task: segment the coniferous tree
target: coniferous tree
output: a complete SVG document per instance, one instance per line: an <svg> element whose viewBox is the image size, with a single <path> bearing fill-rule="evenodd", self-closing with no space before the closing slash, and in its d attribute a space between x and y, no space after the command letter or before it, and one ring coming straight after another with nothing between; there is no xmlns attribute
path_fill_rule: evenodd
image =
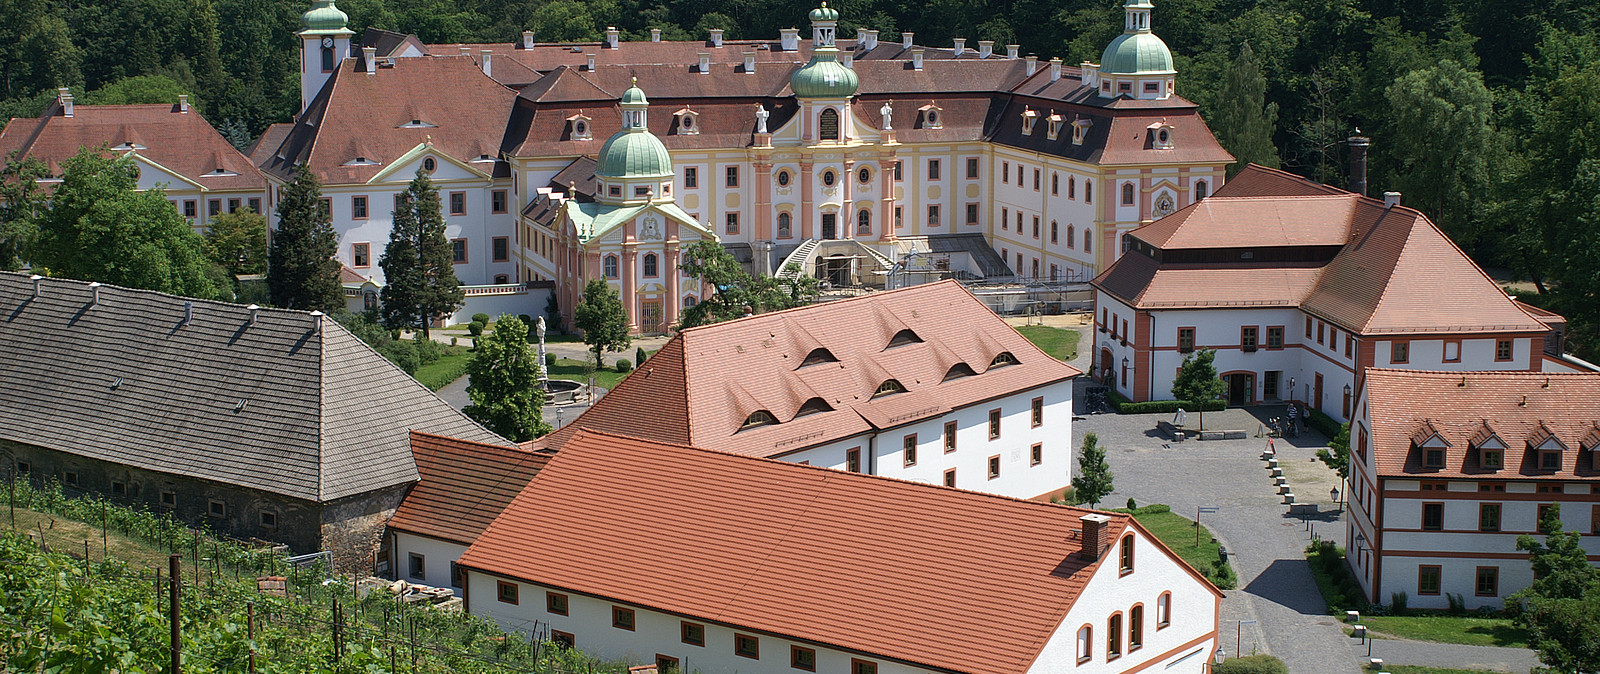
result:
<svg viewBox="0 0 1600 674"><path fill-rule="evenodd" d="M382 313L386 325L393 328L419 327L424 336L428 337L430 317L454 313L463 303L464 293L454 272L452 246L445 234L445 224L437 191L427 174L419 169L406 191L400 197L394 216L390 240L380 261L386 284L382 292Z"/></svg>
<svg viewBox="0 0 1600 674"><path fill-rule="evenodd" d="M606 350L617 351L624 349L631 344L628 321L621 299L604 279L592 279L588 283L578 304L574 309L574 325L583 332L583 341L594 351L596 368L601 367L601 353Z"/></svg>
<svg viewBox="0 0 1600 674"><path fill-rule="evenodd" d="M537 354L528 342L528 326L519 318L503 314L496 322L492 333L476 341L474 351L467 367L469 382L467 389L471 403L461 411L501 436L516 442L527 441L549 433L553 428L542 420L542 407L545 401L544 391L538 386L538 377L542 364L537 362Z"/></svg>
<svg viewBox="0 0 1600 674"><path fill-rule="evenodd" d="M1517 550L1529 552L1535 579L1531 585L1507 598L1507 605L1517 607L1517 625L1529 631L1529 644L1537 650L1541 661L1550 668L1535 671L1564 672L1600 672L1600 571L1589 563L1578 532L1562 530L1559 503L1546 509L1539 522L1539 529L1547 534L1544 544L1525 534L1518 537Z"/></svg>
<svg viewBox="0 0 1600 674"><path fill-rule="evenodd" d="M1096 507L1103 498L1114 490L1112 473L1106 461L1106 453L1098 444L1097 433L1086 433L1080 452L1078 473L1072 480L1074 495L1079 503L1086 503Z"/></svg>
<svg viewBox="0 0 1600 674"><path fill-rule="evenodd" d="M1273 141L1279 105L1266 102L1266 80L1249 44L1245 43L1226 73L1216 94L1214 108L1207 118L1219 142L1238 160L1228 168L1230 177L1250 162L1271 167L1278 167L1280 162L1277 149Z"/></svg>
<svg viewBox="0 0 1600 674"><path fill-rule="evenodd" d="M340 263L335 259L339 239L332 226L327 207L322 200L319 179L302 163L296 169L294 180L284 188L277 210L279 220L277 230L273 235L268 261L268 285L271 301L278 306L291 309L328 311L343 304L342 287L339 280Z"/></svg>

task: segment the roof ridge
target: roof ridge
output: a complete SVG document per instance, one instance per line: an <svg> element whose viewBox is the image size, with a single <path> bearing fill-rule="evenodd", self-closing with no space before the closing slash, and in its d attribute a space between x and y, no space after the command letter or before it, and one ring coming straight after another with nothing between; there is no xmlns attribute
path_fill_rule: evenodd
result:
<svg viewBox="0 0 1600 674"><path fill-rule="evenodd" d="M1408 223L1409 228L1404 240L1395 255L1394 262L1385 278L1385 282L1375 302L1357 331L1361 334L1368 334L1376 317L1390 298L1390 291L1394 286L1396 280L1401 259L1404 258L1413 241L1416 231L1416 216ZM1378 230L1383 224L1384 219L1390 217L1393 213L1393 209L1386 208L1382 214L1376 219L1363 235L1369 235ZM1346 251L1340 250L1341 255Z"/></svg>
<svg viewBox="0 0 1600 674"><path fill-rule="evenodd" d="M680 331L681 336L714 328L732 325L743 322L783 315L819 306L840 306L872 298L879 298L896 293L905 293L912 290L952 284L964 288L958 280L948 279L932 283L914 285L892 290L877 291L843 299L812 303L725 321L686 328Z"/></svg>
<svg viewBox="0 0 1600 674"><path fill-rule="evenodd" d="M226 301L192 297L141 288L135 288L108 283L100 283L101 288L147 295L152 295L196 303L204 303L208 305L244 310L249 306ZM289 309L257 305L258 311L292 314L310 315L313 310ZM42 280L47 282L81 284L86 288L92 282L66 277L41 276ZM31 277L30 273L22 272L0 271L0 275L13 276L26 279Z"/></svg>
<svg viewBox="0 0 1600 674"><path fill-rule="evenodd" d="M1582 378L1591 377L1600 378L1600 372L1575 372L1512 370L1464 370L1458 371L1394 368L1367 367L1365 371L1367 375L1390 376L1423 375L1439 375L1453 378L1465 376L1471 377L1480 376L1499 378L1526 377L1531 378L1564 377Z"/></svg>

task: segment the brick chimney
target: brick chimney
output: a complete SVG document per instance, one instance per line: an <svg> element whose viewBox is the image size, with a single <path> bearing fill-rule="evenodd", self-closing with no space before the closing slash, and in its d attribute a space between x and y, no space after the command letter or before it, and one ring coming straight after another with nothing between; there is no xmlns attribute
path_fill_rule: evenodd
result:
<svg viewBox="0 0 1600 674"><path fill-rule="evenodd" d="M979 58L989 58L993 53L994 40L981 40L978 42L979 48Z"/></svg>
<svg viewBox="0 0 1600 674"><path fill-rule="evenodd" d="M905 49L909 49L914 46L914 32L902 32L902 47Z"/></svg>
<svg viewBox="0 0 1600 674"><path fill-rule="evenodd" d="M724 36L724 29L717 28L719 29L709 29L710 40L711 44L714 48L720 48L723 46Z"/></svg>
<svg viewBox="0 0 1600 674"><path fill-rule="evenodd" d="M614 27L607 26L605 37L605 45L609 48L613 49L618 48L620 41L620 31Z"/></svg>
<svg viewBox="0 0 1600 674"><path fill-rule="evenodd" d="M1081 555L1084 559L1093 560L1099 559L1105 548L1104 537L1111 521L1109 516L1098 513L1080 516L1082 528L1082 544Z"/></svg>
<svg viewBox="0 0 1600 674"><path fill-rule="evenodd" d="M790 52L798 50L799 32L797 28L785 28L780 30L780 50Z"/></svg>
<svg viewBox="0 0 1600 674"><path fill-rule="evenodd" d="M522 32L522 45L523 49L533 49L535 46L534 32L530 30L526 30Z"/></svg>
<svg viewBox="0 0 1600 674"><path fill-rule="evenodd" d="M953 56L959 58L966 50L966 38L961 37L954 38Z"/></svg>
<svg viewBox="0 0 1600 674"><path fill-rule="evenodd" d="M74 102L69 88L61 86L58 90L58 100L61 105L63 116L69 118L74 117Z"/></svg>
<svg viewBox="0 0 1600 674"><path fill-rule="evenodd" d="M1006 44L1007 58L1013 60L1018 59L1020 54L1020 45L1016 44Z"/></svg>
<svg viewBox="0 0 1600 674"><path fill-rule="evenodd" d="M377 69L376 54L376 48L370 46L362 48L363 54L364 66L366 75L374 75Z"/></svg>
<svg viewBox="0 0 1600 674"><path fill-rule="evenodd" d="M662 29L655 28L650 29L651 37L651 42L662 42Z"/></svg>
<svg viewBox="0 0 1600 674"><path fill-rule="evenodd" d="M1366 197L1368 188L1367 175L1367 157L1370 144L1370 138L1358 135L1347 138L1350 150L1349 182L1347 188L1351 191Z"/></svg>
<svg viewBox="0 0 1600 674"><path fill-rule="evenodd" d="M488 49L484 49L480 51L480 66L484 74L492 77L492 51Z"/></svg>

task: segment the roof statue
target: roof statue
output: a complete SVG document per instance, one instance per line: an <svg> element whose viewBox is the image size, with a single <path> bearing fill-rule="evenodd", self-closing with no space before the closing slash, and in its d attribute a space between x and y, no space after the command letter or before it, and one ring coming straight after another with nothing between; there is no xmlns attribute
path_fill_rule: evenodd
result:
<svg viewBox="0 0 1600 674"><path fill-rule="evenodd" d="M893 111L892 100L886 102L880 109L880 113L883 119L882 128L883 131L889 131L893 130L892 123L892 115Z"/></svg>
<svg viewBox="0 0 1600 674"><path fill-rule="evenodd" d="M769 133L767 125L767 121L771 114L766 108L757 102L757 110L755 114L757 121L757 128L756 133L761 134Z"/></svg>
<svg viewBox="0 0 1600 674"><path fill-rule="evenodd" d="M1171 52L1167 46L1151 29L1151 14L1153 7L1149 0L1126 0L1125 5L1126 20L1124 33L1113 40L1103 52L1100 67L1102 73L1114 75L1175 74Z"/></svg>

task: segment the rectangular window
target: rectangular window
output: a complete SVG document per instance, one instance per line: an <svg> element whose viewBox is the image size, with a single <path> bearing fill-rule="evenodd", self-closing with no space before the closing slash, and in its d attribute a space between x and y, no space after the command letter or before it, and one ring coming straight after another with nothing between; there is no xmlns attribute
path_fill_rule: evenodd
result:
<svg viewBox="0 0 1600 674"><path fill-rule="evenodd" d="M1500 470L1503 466L1503 452L1500 450L1493 450L1485 449L1481 451L1481 464L1484 469Z"/></svg>
<svg viewBox="0 0 1600 674"><path fill-rule="evenodd" d="M728 166L726 169L726 187L739 187L739 166Z"/></svg>
<svg viewBox="0 0 1600 674"><path fill-rule="evenodd" d="M1438 596L1441 592L1441 585L1442 567L1437 565L1421 565L1418 570L1418 577L1417 594Z"/></svg>
<svg viewBox="0 0 1600 674"><path fill-rule="evenodd" d="M1044 402L1042 397L1037 397L1032 400L1031 409L1031 426L1036 428L1042 425L1043 421L1043 416Z"/></svg>
<svg viewBox="0 0 1600 674"><path fill-rule="evenodd" d="M1348 358L1352 357L1353 349L1354 335L1347 335L1344 344L1344 356Z"/></svg>
<svg viewBox="0 0 1600 674"><path fill-rule="evenodd" d="M966 205L966 223L970 226L974 226L978 224L979 214L979 205L975 203L970 203Z"/></svg>
<svg viewBox="0 0 1600 674"><path fill-rule="evenodd" d="M1485 532L1498 532L1501 528L1501 504L1495 503L1485 503L1480 505L1480 517L1479 530Z"/></svg>
<svg viewBox="0 0 1600 674"><path fill-rule="evenodd" d="M1178 328L1178 350L1183 353L1189 353L1195 350L1195 328L1191 327Z"/></svg>
<svg viewBox="0 0 1600 674"><path fill-rule="evenodd" d="M1037 241L1040 237L1040 220L1039 216L1032 216L1032 237Z"/></svg>
<svg viewBox="0 0 1600 674"><path fill-rule="evenodd" d="M449 195L449 211L451 215L462 215L466 214L466 192L451 192Z"/></svg>
<svg viewBox="0 0 1600 674"><path fill-rule="evenodd" d="M508 208L507 190L500 189L491 191L491 212L497 214L503 214L507 212Z"/></svg>
<svg viewBox="0 0 1600 674"><path fill-rule="evenodd" d="M903 206L895 206L893 211L894 215L894 221L896 229L904 227L903 210Z"/></svg>
<svg viewBox="0 0 1600 674"><path fill-rule="evenodd" d="M1313 319L1308 316L1305 320L1305 336L1308 340L1312 335L1313 323Z"/></svg>
<svg viewBox="0 0 1600 674"><path fill-rule="evenodd" d="M940 216L940 205L930 205L927 207L928 213L928 224L935 226L939 225L941 221Z"/></svg>
<svg viewBox="0 0 1600 674"><path fill-rule="evenodd" d="M956 452L957 444L957 422L951 421L944 424L943 441L943 445L945 453Z"/></svg>
<svg viewBox="0 0 1600 674"><path fill-rule="evenodd" d="M228 201L228 213L234 213L238 211L241 205L241 199L237 198L230 198Z"/></svg>
<svg viewBox="0 0 1600 674"><path fill-rule="evenodd" d="M988 436L991 441L999 438L1001 433L1001 409L994 409L989 412L989 423Z"/></svg>
<svg viewBox="0 0 1600 674"><path fill-rule="evenodd" d="M1591 505L1591 535L1600 535L1600 504Z"/></svg>
<svg viewBox="0 0 1600 674"><path fill-rule="evenodd" d="M703 625L686 621L682 621L680 630L682 643L703 647L705 644L705 629Z"/></svg>
<svg viewBox="0 0 1600 674"><path fill-rule="evenodd" d="M916 434L911 434L904 437L903 442L903 450L904 466L909 467L915 465L917 460L917 438Z"/></svg>
<svg viewBox="0 0 1600 674"><path fill-rule="evenodd" d="M515 605L519 603L519 586L515 583L503 581L497 581L497 599L501 602Z"/></svg>
<svg viewBox="0 0 1600 674"><path fill-rule="evenodd" d="M928 159L927 178L929 180L940 180L940 159Z"/></svg>
<svg viewBox="0 0 1600 674"><path fill-rule="evenodd" d="M846 452L846 471L859 473L862 472L860 453L860 448L852 448Z"/></svg>
<svg viewBox="0 0 1600 674"><path fill-rule="evenodd" d="M902 162L897 161L892 165L893 175L893 181L900 181L903 179Z"/></svg>
<svg viewBox="0 0 1600 674"><path fill-rule="evenodd" d="M1409 362L1409 343L1404 341L1395 341L1391 343L1391 363L1401 364Z"/></svg>
<svg viewBox="0 0 1600 674"><path fill-rule="evenodd" d="M614 628L622 629L632 631L635 629L635 613L633 609L615 606L612 606L612 624Z"/></svg>
<svg viewBox="0 0 1600 674"><path fill-rule="evenodd" d="M1540 451L1540 469L1547 471L1557 471L1561 469L1561 454L1557 451Z"/></svg>
<svg viewBox="0 0 1600 674"><path fill-rule="evenodd" d="M944 471L944 483L945 487L956 488L956 468L951 468ZM1600 512L1599 508L1596 512Z"/></svg>
<svg viewBox="0 0 1600 674"><path fill-rule="evenodd" d="M1035 443L1030 448L1030 466L1036 466L1042 463L1042 443Z"/></svg>
<svg viewBox="0 0 1600 674"><path fill-rule="evenodd" d="M253 212L260 213L261 211L261 199L258 197L248 198L249 209Z"/></svg>
<svg viewBox="0 0 1600 674"><path fill-rule="evenodd" d="M1509 339L1496 340L1495 361L1508 361L1512 360L1513 350L1513 341Z"/></svg>
<svg viewBox="0 0 1600 674"><path fill-rule="evenodd" d="M68 485L77 486L79 481L78 473L74 471L65 471L63 477L63 482Z"/></svg>
<svg viewBox="0 0 1600 674"><path fill-rule="evenodd" d="M680 659L662 654L656 654L656 670L661 674L675 673L680 671Z"/></svg>
<svg viewBox="0 0 1600 674"><path fill-rule="evenodd" d="M1444 503L1424 503L1422 509L1422 519L1421 528L1426 531L1441 531L1443 527Z"/></svg>
<svg viewBox="0 0 1600 674"><path fill-rule="evenodd" d="M634 189L634 197L644 197L650 195L650 188L646 186L636 186Z"/></svg>
<svg viewBox="0 0 1600 674"><path fill-rule="evenodd" d="M1009 162L1002 162L1002 182L1008 184L1010 180L1010 166Z"/></svg>
<svg viewBox="0 0 1600 674"><path fill-rule="evenodd" d="M550 630L550 641L564 648L570 649L575 648L575 636L570 633L557 630Z"/></svg>
<svg viewBox="0 0 1600 674"><path fill-rule="evenodd" d="M461 238L451 239L452 253L452 262L455 264L463 264L468 262L467 239Z"/></svg>
<svg viewBox="0 0 1600 674"><path fill-rule="evenodd" d="M492 238L492 257L494 262L505 262L509 260L509 238L502 236Z"/></svg>
<svg viewBox="0 0 1600 674"><path fill-rule="evenodd" d="M791 668L812 672L816 671L816 654L815 650L797 645L791 645Z"/></svg>
<svg viewBox="0 0 1600 674"><path fill-rule="evenodd" d="M878 669L877 663L873 662L856 659L852 659L851 670L851 674L878 674Z"/></svg>
<svg viewBox="0 0 1600 674"><path fill-rule="evenodd" d="M222 204L221 199L210 199L208 202L208 216L214 217L221 214Z"/></svg>
<svg viewBox="0 0 1600 674"><path fill-rule="evenodd" d="M451 561L449 568L450 582L452 587L459 588L464 587L464 582L465 576L462 568L457 562Z"/></svg>
<svg viewBox="0 0 1600 674"><path fill-rule="evenodd" d="M969 179L975 179L979 177L979 159L975 157L970 157L966 159L966 177Z"/></svg>
<svg viewBox="0 0 1600 674"><path fill-rule="evenodd" d="M726 233L730 235L735 235L739 234L739 214L736 212L730 212L725 215L726 225Z"/></svg>
<svg viewBox="0 0 1600 674"><path fill-rule="evenodd" d="M363 268L371 266L370 253L370 243L352 243L352 252L351 256L352 262L352 266L356 268Z"/></svg>
<svg viewBox="0 0 1600 674"><path fill-rule="evenodd" d="M1475 596L1493 597L1498 595L1498 567L1476 567Z"/></svg>
<svg viewBox="0 0 1600 674"><path fill-rule="evenodd" d="M113 496L126 496L126 485L124 482L116 481L111 482L111 492Z"/></svg>
<svg viewBox="0 0 1600 674"><path fill-rule="evenodd" d="M1551 509L1554 507L1553 504L1539 504L1536 511L1537 515L1536 524L1539 534L1547 534L1553 533L1543 526L1543 522L1550 513Z"/></svg>
<svg viewBox="0 0 1600 674"><path fill-rule="evenodd" d="M697 189L698 185L698 176L697 167L685 167L683 181L685 189Z"/></svg>
<svg viewBox="0 0 1600 674"><path fill-rule="evenodd" d="M225 502L215 499L208 499L208 513L213 517L221 518L227 516L227 507ZM70 483L76 484L75 474L71 474L74 479Z"/></svg>
<svg viewBox="0 0 1600 674"><path fill-rule="evenodd" d="M1325 344L1324 337L1326 324L1319 322L1317 323L1316 336L1316 340L1318 344Z"/></svg>
<svg viewBox="0 0 1600 674"><path fill-rule="evenodd" d="M1434 469L1443 468L1445 461L1445 453L1443 449L1431 448L1424 449L1424 467Z"/></svg>
<svg viewBox="0 0 1600 674"><path fill-rule="evenodd" d="M417 553L409 553L409 577L416 579L426 579L425 564L425 556Z"/></svg>
<svg viewBox="0 0 1600 674"><path fill-rule="evenodd" d="M1009 230L1009 209L1004 207L1003 206L1001 221L1003 230Z"/></svg>
<svg viewBox="0 0 1600 674"><path fill-rule="evenodd" d="M363 195L352 196L352 215L354 219L368 219L368 197Z"/></svg>
<svg viewBox="0 0 1600 674"><path fill-rule="evenodd" d="M1284 347L1285 328L1282 326L1271 326L1267 328L1267 348L1276 350Z"/></svg>
<svg viewBox="0 0 1600 674"><path fill-rule="evenodd" d="M176 503L176 496L175 492L169 491L162 491L160 494L160 501L161 505L169 507L175 507ZM26 472L25 470L20 472Z"/></svg>
<svg viewBox="0 0 1600 674"><path fill-rule="evenodd" d="M185 200L183 203L183 208L184 216L188 218L193 218L197 217L197 204L195 200Z"/></svg>
<svg viewBox="0 0 1600 674"><path fill-rule="evenodd" d="M1032 189L1035 191L1040 191L1041 187L1041 173L1040 169L1036 168L1032 172Z"/></svg>
<svg viewBox="0 0 1600 674"><path fill-rule="evenodd" d="M259 523L261 527L269 529L275 528L277 523L277 513L274 511L261 511L259 514Z"/></svg>
<svg viewBox="0 0 1600 674"><path fill-rule="evenodd" d="M560 593L546 591L546 608L548 613L565 616L569 614L569 600L567 595Z"/></svg>
<svg viewBox="0 0 1600 674"><path fill-rule="evenodd" d="M759 659L759 639L753 636L736 633L734 639L734 650L736 655L749 658Z"/></svg>
<svg viewBox="0 0 1600 674"><path fill-rule="evenodd" d="M1243 326L1241 329L1241 339L1240 343L1242 351L1251 352L1257 350L1258 326Z"/></svg>
<svg viewBox="0 0 1600 674"><path fill-rule="evenodd" d="M987 463L987 473L988 479L997 479L1000 475L1000 455L996 455L988 458Z"/></svg>

